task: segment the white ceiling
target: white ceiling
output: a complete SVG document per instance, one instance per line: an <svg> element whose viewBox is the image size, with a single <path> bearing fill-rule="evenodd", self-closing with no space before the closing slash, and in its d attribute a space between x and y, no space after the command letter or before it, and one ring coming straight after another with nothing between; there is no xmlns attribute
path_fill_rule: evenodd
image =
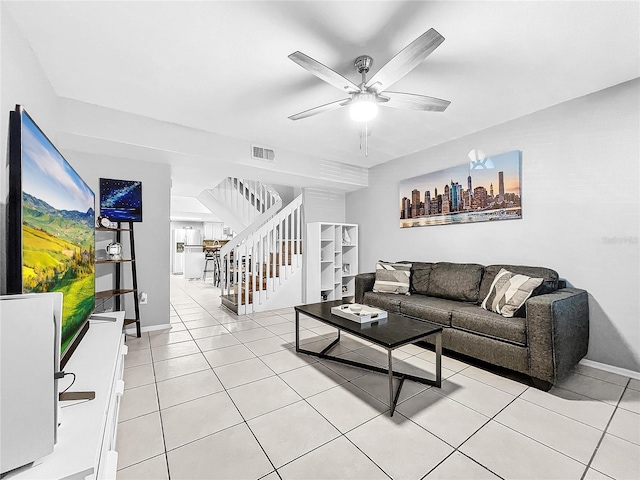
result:
<svg viewBox="0 0 640 480"><path fill-rule="evenodd" d="M36 53L57 95L269 146L354 165L368 167L640 76L639 2L487 2L483 1L274 2L207 1L195 2L20 2L3 2ZM359 148L358 131L344 109L293 122L287 116L346 96L342 92L316 78L286 57L298 49L359 84L352 60L364 53L375 58L371 75L424 31L433 27L446 38L443 44L413 71L394 85L393 90L433 96L453 102L444 114L383 108L373 123L367 158Z"/></svg>

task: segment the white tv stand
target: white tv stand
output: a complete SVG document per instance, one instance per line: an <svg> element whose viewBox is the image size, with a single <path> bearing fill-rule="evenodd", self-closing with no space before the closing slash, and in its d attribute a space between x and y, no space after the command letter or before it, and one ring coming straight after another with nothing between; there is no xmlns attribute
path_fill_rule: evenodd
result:
<svg viewBox="0 0 640 480"><path fill-rule="evenodd" d="M91 320L89 329L66 365L63 371L75 373L77 379L69 391L95 391L95 399L90 401L84 400L60 402L58 436L53 453L29 465L8 473L2 480L43 478L50 479L115 479L116 475L118 454L115 450L118 414L121 395L124 390L123 374L124 368L124 356L127 352L122 331L124 319L124 311L105 314L112 317L116 320ZM60 390L65 389L71 380L70 375L59 381Z"/></svg>

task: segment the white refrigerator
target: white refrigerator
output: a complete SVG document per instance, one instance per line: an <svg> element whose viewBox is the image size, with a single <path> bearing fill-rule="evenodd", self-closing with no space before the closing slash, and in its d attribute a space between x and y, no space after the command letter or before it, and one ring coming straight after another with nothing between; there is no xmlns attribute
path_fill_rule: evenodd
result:
<svg viewBox="0 0 640 480"><path fill-rule="evenodd" d="M191 255L194 246L199 246L202 252L202 233L200 229L172 229L172 246L171 250L172 254L171 263L171 270L174 275L183 274L185 273L185 252L189 251ZM202 264L204 269L204 253L202 253ZM201 271L199 276L203 276ZM196 277L187 277L191 279Z"/></svg>

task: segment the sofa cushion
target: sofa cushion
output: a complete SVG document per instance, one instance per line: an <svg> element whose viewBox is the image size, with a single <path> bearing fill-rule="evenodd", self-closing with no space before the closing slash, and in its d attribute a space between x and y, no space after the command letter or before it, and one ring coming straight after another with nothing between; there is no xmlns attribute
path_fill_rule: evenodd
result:
<svg viewBox="0 0 640 480"><path fill-rule="evenodd" d="M477 264L461 264L442 262L433 265L428 281L427 294L429 296L461 301L466 302L478 302L478 293L483 274L484 266Z"/></svg>
<svg viewBox="0 0 640 480"><path fill-rule="evenodd" d="M462 304L458 303L452 310L451 326L456 328L488 337L524 346L527 344L526 325L526 319L518 317L506 318L501 315L483 309L476 305Z"/></svg>
<svg viewBox="0 0 640 480"><path fill-rule="evenodd" d="M443 348L449 349L495 365L529 375L530 374L529 363L529 348L526 346L514 344L486 336L481 335L454 328L448 328L443 330L442 339Z"/></svg>
<svg viewBox="0 0 640 480"><path fill-rule="evenodd" d="M409 290L410 286L410 277L411 263L392 263L379 261L376 265L376 273L375 282L373 288L373 292L378 293L410 294Z"/></svg>
<svg viewBox="0 0 640 480"><path fill-rule="evenodd" d="M451 310L457 302L451 300L425 296L416 294L410 297L401 298L400 307L400 313L447 326L451 326Z"/></svg>
<svg viewBox="0 0 640 480"><path fill-rule="evenodd" d="M399 313L400 311L400 300L404 298L395 294L385 293L376 293L369 291L364 293L363 304L379 308L388 312Z"/></svg>
<svg viewBox="0 0 640 480"><path fill-rule="evenodd" d="M483 301L481 305L482 308L500 314L505 317L513 317L517 310L521 308L532 293L543 282L543 278L532 278L525 275L515 274L502 268L495 278L488 295Z"/></svg>
<svg viewBox="0 0 640 480"><path fill-rule="evenodd" d="M532 292L532 296L540 295L555 292L558 288L558 273L550 268L513 265L490 265L485 267L484 274L480 287L479 294L479 302L482 302L488 294L493 281L500 270L504 269L514 273L537 278L543 278L542 284Z"/></svg>
<svg viewBox="0 0 640 480"><path fill-rule="evenodd" d="M429 279L433 264L431 263L425 263L417 262L412 264L411 271L411 293L417 293L425 295L427 294Z"/></svg>

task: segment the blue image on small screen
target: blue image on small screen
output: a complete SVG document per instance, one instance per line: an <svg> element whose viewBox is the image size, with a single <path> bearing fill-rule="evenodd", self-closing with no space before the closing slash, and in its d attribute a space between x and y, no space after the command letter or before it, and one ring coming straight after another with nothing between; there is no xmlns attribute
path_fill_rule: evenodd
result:
<svg viewBox="0 0 640 480"><path fill-rule="evenodd" d="M142 222L142 183L138 181L133 181L109 179L100 178L100 215L107 217L110 221L117 222Z"/></svg>

